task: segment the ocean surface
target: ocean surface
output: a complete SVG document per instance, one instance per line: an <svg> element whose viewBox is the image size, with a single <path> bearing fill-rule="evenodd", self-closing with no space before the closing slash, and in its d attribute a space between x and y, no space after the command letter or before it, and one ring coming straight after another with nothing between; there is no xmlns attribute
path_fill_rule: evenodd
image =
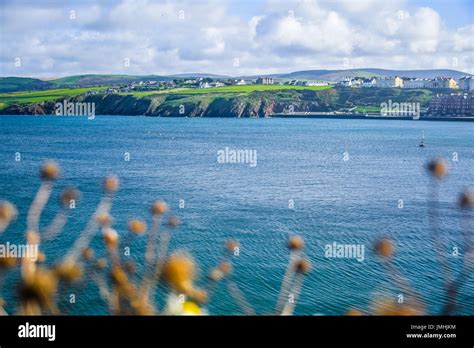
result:
<svg viewBox="0 0 474 348"><path fill-rule="evenodd" d="M312 263L312 270L305 280L296 308L296 315L343 315L348 308L369 309L373 300L382 296L395 298L398 294L383 266L372 250L373 242L381 236L389 236L396 243L395 264L423 298L429 313L438 314L444 302L441 272L432 241L428 220L428 203L431 181L424 168L428 160L440 156L448 160L449 174L439 185L440 210L438 215L445 253L458 246L462 255L462 215L456 205L457 196L465 186L474 186L474 123L456 122L302 119L164 118L104 116L91 120L81 117L0 116L0 199L10 200L18 207L19 216L14 224L0 236L0 243L22 241L27 210L39 185L38 168L45 159L55 159L62 167L62 178L58 181L41 222L46 227L57 210L59 192L66 186L75 185L83 194L61 235L42 246L49 265L65 253L86 223L101 197L101 178L111 173L120 177L120 188L113 205L114 228L127 239L126 223L131 218L138 217L150 221L149 208L156 199L165 200L184 223L173 233L172 248L188 250L198 262L200 274L198 284L203 285L208 271L222 259L224 241L230 238L241 241L240 255L234 258L233 281L238 285L258 314L269 314L274 307L289 255L286 244L289 235L302 235L306 241L305 252ZM60 309L66 314L106 314L106 307L93 283L86 282L60 292ZM207 308L211 314L239 314L239 308L224 286L219 286ZM325 245L335 243L365 245L365 260L325 257ZM257 150L257 166L246 163L218 163L218 151L226 149ZM461 289L459 313L474 315L474 276ZM13 312L17 282L15 275L9 275L3 285L3 295L7 300L7 309ZM145 238L129 239L133 258L141 262ZM454 274L460 267L460 257L448 256ZM98 254L103 250L99 233L91 244ZM425 135L426 148L418 147L422 130ZM76 294L76 304L68 303L70 293ZM21 161L15 161L16 152L21 154ZM180 200L184 200L184 208L179 207ZM157 302L163 302L159 292ZM454 152L459 160L453 161Z"/></svg>

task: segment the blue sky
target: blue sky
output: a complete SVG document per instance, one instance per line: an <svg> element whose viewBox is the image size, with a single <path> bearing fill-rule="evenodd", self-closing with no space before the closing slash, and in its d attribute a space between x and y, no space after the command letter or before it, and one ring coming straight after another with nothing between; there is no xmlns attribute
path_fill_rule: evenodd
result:
<svg viewBox="0 0 474 348"><path fill-rule="evenodd" d="M434 68L455 69L474 74L474 2L466 0L438 0L430 1L384 0L297 0L293 1L271 0L176 0L172 1L134 0L77 1L33 0L0 0L0 76L53 77L89 73L148 74L168 74L188 72L204 72L236 76L313 69L345 69L367 67L398 69L427 69Z"/></svg>

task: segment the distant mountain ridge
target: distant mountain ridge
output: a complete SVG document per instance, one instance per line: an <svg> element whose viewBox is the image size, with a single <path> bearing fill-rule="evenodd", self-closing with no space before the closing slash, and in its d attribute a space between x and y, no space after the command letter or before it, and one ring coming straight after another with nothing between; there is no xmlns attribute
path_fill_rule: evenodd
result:
<svg viewBox="0 0 474 348"><path fill-rule="evenodd" d="M358 69L334 70L308 70L277 74L266 74L250 76L240 76L232 77L220 75L203 73L188 73L169 75L131 75L109 74L89 74L69 76L55 79L44 80L36 78L14 77L0 77L0 93L34 90L39 90L68 87L85 87L111 85L121 85L139 81L170 81L177 78L193 78L206 77L216 79L226 79L230 78L235 79L255 79L260 76L267 76L272 77L276 80L321 80L335 82L340 81L346 77L382 77L397 76L413 78L434 78L440 76L452 77L456 79L469 74L461 71L449 69L409 70L394 70L371 68L360 68Z"/></svg>
<svg viewBox="0 0 474 348"><path fill-rule="evenodd" d="M366 78L371 77L385 77L396 76L414 78L434 78L440 76L445 76L457 79L468 74L464 72L455 70L447 69L414 70L394 70L371 68L361 68L357 69L337 70L309 70L292 72L287 74L274 74L270 76L279 79L292 79L315 80L323 80L337 82L346 77L362 77Z"/></svg>

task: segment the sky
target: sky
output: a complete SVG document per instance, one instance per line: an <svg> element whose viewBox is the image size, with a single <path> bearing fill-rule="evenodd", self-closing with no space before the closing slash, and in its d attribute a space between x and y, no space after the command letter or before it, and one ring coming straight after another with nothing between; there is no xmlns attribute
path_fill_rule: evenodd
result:
<svg viewBox="0 0 474 348"><path fill-rule="evenodd" d="M93 73L111 74L164 75L195 72L235 76L283 73L303 70L368 68L405 69L454 69L474 74L474 1L470 0L285 0L120 0L82 1L52 0L0 0L0 76L23 76L47 78Z"/></svg>

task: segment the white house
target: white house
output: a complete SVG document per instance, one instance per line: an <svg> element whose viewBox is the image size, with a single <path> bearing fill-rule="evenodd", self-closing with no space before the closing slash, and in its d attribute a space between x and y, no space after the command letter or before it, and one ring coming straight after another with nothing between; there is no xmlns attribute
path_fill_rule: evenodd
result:
<svg viewBox="0 0 474 348"><path fill-rule="evenodd" d="M344 79L340 81L340 85L344 87L351 87L352 85L352 79L348 77L344 78Z"/></svg>
<svg viewBox="0 0 474 348"><path fill-rule="evenodd" d="M370 78L368 79L364 79L362 83L362 87L368 88L372 87L376 87L377 81L375 78Z"/></svg>

